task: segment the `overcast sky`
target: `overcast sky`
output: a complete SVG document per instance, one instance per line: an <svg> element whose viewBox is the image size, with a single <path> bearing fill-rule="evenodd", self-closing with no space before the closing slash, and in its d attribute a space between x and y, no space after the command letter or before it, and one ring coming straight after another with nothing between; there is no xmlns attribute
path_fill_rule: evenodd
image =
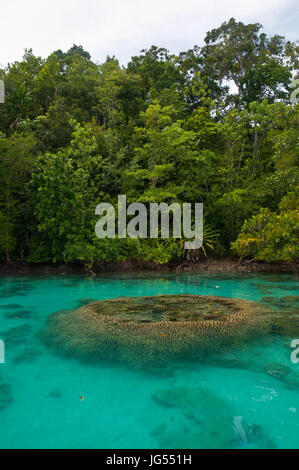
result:
<svg viewBox="0 0 299 470"><path fill-rule="evenodd" d="M132 55L136 55L142 49L155 45L168 48L173 53L186 50L197 44L201 46L206 32L232 17L243 22L258 22L263 24L266 33L271 34L278 33L293 41L298 39L299 7L299 0L146 0L5 0L1 0L0 7L0 63L3 67L9 62L21 59L25 48L32 48L35 54L45 57L51 52L58 49L67 50L75 43L84 47L91 55L94 61L103 62L107 55L116 55L121 64L126 64Z"/></svg>

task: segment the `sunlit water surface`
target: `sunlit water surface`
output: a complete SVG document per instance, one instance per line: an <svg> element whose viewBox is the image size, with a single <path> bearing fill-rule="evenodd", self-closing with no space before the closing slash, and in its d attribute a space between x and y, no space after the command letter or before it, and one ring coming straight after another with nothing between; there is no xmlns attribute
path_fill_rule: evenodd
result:
<svg viewBox="0 0 299 470"><path fill-rule="evenodd" d="M283 377L268 374L266 369L276 366L299 375L299 363L295 364L291 361L290 338L272 334L261 340L255 340L216 355L201 363L177 362L167 374L138 371L111 363L83 363L73 358L63 358L46 348L38 335L43 330L47 317L55 311L74 308L90 299L108 299L123 296L137 296L186 293L202 295L213 295L258 301L266 297L282 297L298 295L295 274L224 274L156 275L119 275L90 277L78 276L0 277L0 338L6 338L6 363L0 365L0 448L175 448L182 445L187 448L223 447L223 438L208 440L207 436L232 434L236 437L224 445L233 448L299 448L299 387L290 387ZM198 410L195 402L184 407L184 398L178 406L168 406L153 399L158 390L181 390L182 385L189 390L205 389ZM223 359L237 359L243 367L223 366ZM200 426L209 431L200 439Z"/></svg>

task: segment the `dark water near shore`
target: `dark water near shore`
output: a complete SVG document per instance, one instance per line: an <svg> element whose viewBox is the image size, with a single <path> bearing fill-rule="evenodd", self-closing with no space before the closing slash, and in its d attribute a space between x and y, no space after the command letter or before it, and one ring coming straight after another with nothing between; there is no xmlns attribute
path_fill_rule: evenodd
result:
<svg viewBox="0 0 299 470"><path fill-rule="evenodd" d="M48 316L57 310L72 309L93 299L106 299L127 296L182 294L212 295L264 302L273 308L287 312L295 308L295 296L299 296L298 285L294 274L224 273L220 274L160 275L119 275L89 277L77 276L0 277L0 339L5 339L6 351L6 364L0 364L0 448L249 448L299 448L299 364L292 363L290 342L299 336L294 326L294 337L272 333L263 338L232 347L227 351L212 355L203 362L178 362L172 365L169 374L153 374L108 363L82 363L72 358L62 358L44 346L38 335L43 329Z"/></svg>

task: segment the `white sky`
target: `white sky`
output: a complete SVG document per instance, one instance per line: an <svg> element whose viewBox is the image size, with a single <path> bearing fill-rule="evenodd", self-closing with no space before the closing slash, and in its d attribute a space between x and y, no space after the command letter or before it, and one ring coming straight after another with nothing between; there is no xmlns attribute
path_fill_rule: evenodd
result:
<svg viewBox="0 0 299 470"><path fill-rule="evenodd" d="M126 64L132 55L137 55L141 49L155 45L166 48L175 53L192 48L195 44L202 45L205 33L233 16L237 20L245 22L258 22L263 24L266 33L271 34L278 33L293 41L298 39L299 9L299 0L146 0L11 0L0 0L0 65L4 66L9 62L21 59L25 48L32 48L35 54L45 57L51 52L58 49L65 51L75 44L83 46L91 55L94 61L103 62L107 54L116 56L122 64Z"/></svg>

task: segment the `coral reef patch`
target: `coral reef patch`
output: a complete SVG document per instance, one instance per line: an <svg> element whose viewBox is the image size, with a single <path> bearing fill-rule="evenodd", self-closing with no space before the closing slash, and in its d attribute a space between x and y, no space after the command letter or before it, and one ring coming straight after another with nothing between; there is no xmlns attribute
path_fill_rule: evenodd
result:
<svg viewBox="0 0 299 470"><path fill-rule="evenodd" d="M268 306L271 310L272 332L279 334L286 336L290 338L294 338L298 337L299 333L299 296L295 296L291 296L277 297L264 297L261 299L264 304Z"/></svg>
<svg viewBox="0 0 299 470"><path fill-rule="evenodd" d="M46 328L42 336L47 345L65 354L80 358L114 360L139 367L146 366L150 369L159 366L166 366L171 360L179 358L197 359L210 351L264 334L268 329L267 317L268 309L263 305L255 302L212 296L182 295L165 295L146 297L133 297L99 301L94 301L73 311L56 312L47 321Z"/></svg>
<svg viewBox="0 0 299 470"><path fill-rule="evenodd" d="M8 330L3 332L1 336L5 341L8 346L16 346L20 344L25 343L28 339L28 335L31 331L31 327L27 324L23 324L23 325L16 327L11 328Z"/></svg>
<svg viewBox="0 0 299 470"><path fill-rule="evenodd" d="M228 448L235 444L236 439L233 428L233 411L230 404L220 398L210 390L200 387L179 386L168 389L160 389L155 391L152 396L153 400L159 404L165 407L176 411L172 417L170 409L169 420L163 422L156 428L152 430L152 435L157 438L158 444L161 448L184 449L192 449L202 448L206 449L219 448Z"/></svg>
<svg viewBox="0 0 299 470"><path fill-rule="evenodd" d="M11 386L8 384L1 382L1 378L0 380L0 411L2 410L13 403L13 399L11 390Z"/></svg>
<svg viewBox="0 0 299 470"><path fill-rule="evenodd" d="M152 394L152 399L160 405L169 409L167 420L162 422L151 431L151 435L156 438L161 448L197 449L230 448L242 447L249 448L276 448L275 444L259 424L248 423L242 416L235 416L235 411L229 402L221 398L209 389L198 387L179 386L166 389L158 389ZM175 414L170 413L172 408Z"/></svg>
<svg viewBox="0 0 299 470"><path fill-rule="evenodd" d="M18 318L25 319L29 318L32 316L32 312L29 310L20 310L16 311L10 311L4 314L4 318L9 319L20 319Z"/></svg>
<svg viewBox="0 0 299 470"><path fill-rule="evenodd" d="M29 349L25 349L15 355L12 361L13 364L18 364L26 362L34 362L38 357L42 355L42 352L38 350L31 348L27 348Z"/></svg>

